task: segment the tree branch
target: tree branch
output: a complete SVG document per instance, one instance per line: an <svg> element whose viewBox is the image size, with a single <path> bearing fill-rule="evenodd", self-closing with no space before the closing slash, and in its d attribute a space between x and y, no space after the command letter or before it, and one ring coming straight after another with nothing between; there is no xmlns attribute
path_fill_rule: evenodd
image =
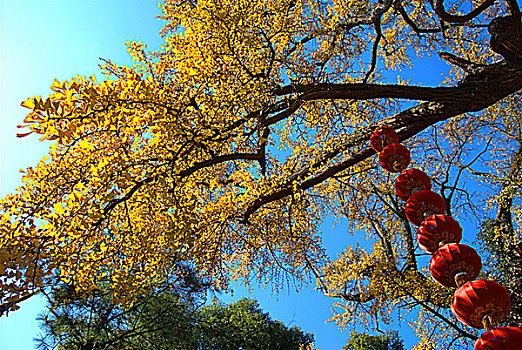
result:
<svg viewBox="0 0 522 350"><path fill-rule="evenodd" d="M201 169L222 163L227 161L236 160L256 160L262 163L261 154L259 153L235 153L231 154L228 154L216 156L210 159L203 161L199 162L188 168L180 172L176 176L182 178L191 175L197 171Z"/></svg>
<svg viewBox="0 0 522 350"><path fill-rule="evenodd" d="M359 83L336 84L330 83L322 83L324 84L296 85L289 85L277 88L273 92L274 95L279 96L298 93L302 93L296 102L301 101L310 101L324 99L345 99L366 100L380 98L396 98L425 101L450 102L459 99L463 99L470 98L475 90L475 88L471 86L462 85L454 87L432 87L412 86L389 84L391 85ZM267 119L267 123L272 124L273 117Z"/></svg>
<svg viewBox="0 0 522 350"><path fill-rule="evenodd" d="M376 18L374 25L376 36L372 48L372 56L370 69L367 71L363 80L363 83L366 84L369 78L374 71L375 71L377 63L377 53L380 41L382 38L381 22L381 18L379 17L380 18Z"/></svg>
<svg viewBox="0 0 522 350"><path fill-rule="evenodd" d="M439 312L434 308L430 306L427 302L422 300L418 298L412 293L403 287L401 283L396 281L392 278L389 279L398 287L403 290L405 294L413 299L420 305L437 317L449 326L455 330L461 335L476 341L477 337L472 334L467 332L458 326L453 322Z"/></svg>
<svg viewBox="0 0 522 350"><path fill-rule="evenodd" d="M488 26L488 30L491 35L490 42L490 46L493 51L501 55L510 63L515 66L520 67L522 66L522 25L520 21L520 15L516 16L510 15L512 16L498 17L493 19Z"/></svg>
<svg viewBox="0 0 522 350"><path fill-rule="evenodd" d="M270 203L288 196L293 192L292 185L294 181L303 181L296 186L300 190L306 190L318 184L356 164L361 162L375 154L374 150L370 148L363 149L356 152L344 160L326 169L313 177L305 180L308 175L325 164L339 154L348 149L359 145L364 141L368 139L370 135L377 126L386 125L396 128L407 127L406 129L398 133L401 140L404 140L420 132L437 121L451 117L444 111L446 107L435 103L425 103L402 112L397 115L388 118L376 125L371 126L352 133L344 138L345 141L333 146L330 150L327 150L321 155L300 167L296 172L288 176L272 193L260 196L249 206L243 215L242 223L248 223L250 216L263 205ZM416 123L412 122L415 118L422 116L420 120ZM431 120L426 112L431 113Z"/></svg>
<svg viewBox="0 0 522 350"><path fill-rule="evenodd" d="M428 29L419 28L417 24L412 20L409 17L401 3L397 7L398 10L401 15L406 23L410 26L415 33L420 37L422 33L437 33L442 31L442 29L440 28L426 28Z"/></svg>
<svg viewBox="0 0 522 350"><path fill-rule="evenodd" d="M520 19L521 14L519 5L518 4L517 0L505 0L508 7L508 11L512 16L517 17Z"/></svg>
<svg viewBox="0 0 522 350"><path fill-rule="evenodd" d="M467 22L473 19L479 15L488 8L494 4L495 0L486 0L480 5L467 14L465 15L454 15L447 12L444 6L444 0L431 0L432 6L435 12L443 21L451 23L462 23Z"/></svg>
<svg viewBox="0 0 522 350"><path fill-rule="evenodd" d="M37 290L27 294L16 300L5 303L0 305L0 317L1 317L5 314L7 315L10 309L15 305L27 300L35 295L36 295L41 292L41 288Z"/></svg>
<svg viewBox="0 0 522 350"><path fill-rule="evenodd" d="M476 69L480 67L484 67L484 65L481 65L455 55L447 52L442 52L438 54L442 58L446 60L450 63L459 67L465 71L469 73L473 73Z"/></svg>

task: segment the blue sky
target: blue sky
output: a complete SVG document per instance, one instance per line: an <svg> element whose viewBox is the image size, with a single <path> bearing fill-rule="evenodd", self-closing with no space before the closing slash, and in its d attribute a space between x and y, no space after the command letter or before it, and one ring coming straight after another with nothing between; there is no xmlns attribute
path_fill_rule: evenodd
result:
<svg viewBox="0 0 522 350"><path fill-rule="evenodd" d="M84 75L99 74L99 57L112 60L121 64L131 64L124 43L130 40L142 41L152 48L158 48L161 43L159 32L163 22L154 18L159 12L156 0L52 0L1 0L1 32L0 157L0 196L4 196L20 185L20 174L18 170L34 164L46 153L46 144L38 142L37 137L16 138L17 124L21 124L26 110L20 106L20 102L34 95L46 95L54 79L65 80L77 74ZM226 295L217 296L226 302L236 300L245 295L257 298L262 308L274 318L281 319L284 323L301 327L304 331L314 333L317 347L323 349L340 349L348 336L348 332L342 333L333 323L325 323L331 316L331 302L312 286L296 294L294 289L285 290L275 297L270 290L260 290L256 287L253 295L241 287L235 288L234 296ZM39 332L34 317L44 307L40 298L34 298L22 304L20 310L0 319L0 349L34 349L33 337ZM354 238L347 239L347 235L341 224L332 230L329 222L324 225L324 241L332 255L341 252ZM440 72L448 68L444 63L440 63L424 72L425 83L430 84L440 81ZM406 338L407 347L414 345L413 334L406 325L401 326L401 335Z"/></svg>

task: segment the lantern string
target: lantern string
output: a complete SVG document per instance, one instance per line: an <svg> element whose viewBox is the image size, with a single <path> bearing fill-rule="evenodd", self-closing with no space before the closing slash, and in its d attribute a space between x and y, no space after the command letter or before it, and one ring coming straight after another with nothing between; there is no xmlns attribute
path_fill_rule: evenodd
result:
<svg viewBox="0 0 522 350"><path fill-rule="evenodd" d="M370 142L374 150L379 153L379 162L384 169L391 172L397 172L401 171L403 166L405 167L409 164L402 164L399 159L395 158L390 165L390 169L389 170L381 160L382 151L390 144L398 144L398 137L394 130L388 127L380 127L373 132L370 138ZM473 278L467 271L462 271L455 274L454 279L458 289L459 289ZM492 314L486 314L482 319L482 324L486 332L488 332L499 325L499 324ZM413 185L410 189L410 196L422 190L422 186ZM427 210L421 214L424 220L425 220L432 215L431 208L426 208ZM442 240L438 243L439 249L448 243ZM395 186L398 192L397 181ZM418 300L419 304L423 305L420 300ZM399 194L397 191L397 195L402 199ZM438 316L444 319L441 315ZM429 309L426 305L425 307Z"/></svg>

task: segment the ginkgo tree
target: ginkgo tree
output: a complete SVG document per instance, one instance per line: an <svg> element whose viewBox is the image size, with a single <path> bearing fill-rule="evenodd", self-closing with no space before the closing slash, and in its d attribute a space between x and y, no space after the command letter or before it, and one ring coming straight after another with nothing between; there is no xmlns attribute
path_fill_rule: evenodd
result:
<svg viewBox="0 0 522 350"><path fill-rule="evenodd" d="M473 339L477 335L457 324L448 312L448 291L429 280L414 243L414 230L401 215L401 204L391 191L394 178L378 169L368 139L377 126L391 126L413 151L415 165L428 173L446 200L449 215L472 215L479 225L492 217L498 208L493 237L503 237L506 246L519 243L520 202L518 196L520 184L521 141L522 33L520 10L516 0L465 1L461 0L285 0L166 0L161 3L164 44L159 51L149 51L144 43L128 42L128 50L136 64L124 67L108 60L102 67L106 80L77 76L66 81L54 81L51 95L31 97L21 104L28 109L19 137L39 137L50 144L49 155L23 172L23 185L0 201L0 291L2 312L17 308L17 303L54 284L55 278L88 292L109 273L115 291L114 300L125 305L170 275L174 290L188 268L213 284L213 288L226 290L232 280L257 281L279 287L290 277L298 285L316 277L325 294L344 301L341 312L334 317L341 325L352 322L355 312L370 322L390 322L393 309L418 310L420 347L437 337ZM327 259L319 228L327 216L346 217L353 235L375 237L374 248L350 247L336 260ZM405 82L399 72L430 62L439 58L453 66L439 86L422 86L422 80Z"/></svg>

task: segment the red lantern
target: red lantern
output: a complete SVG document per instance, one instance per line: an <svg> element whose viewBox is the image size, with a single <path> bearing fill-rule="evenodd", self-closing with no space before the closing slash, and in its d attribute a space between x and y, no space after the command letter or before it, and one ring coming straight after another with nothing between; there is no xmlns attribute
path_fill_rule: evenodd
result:
<svg viewBox="0 0 522 350"><path fill-rule="evenodd" d="M453 297L452 302L451 309L454 314L459 320L467 325L478 329L482 328L488 318L491 323L496 324L508 315L510 308L510 297L503 286L491 280L478 279L468 282L456 291Z"/></svg>
<svg viewBox="0 0 522 350"><path fill-rule="evenodd" d="M402 145L398 143L394 143L387 146L383 149L379 155L379 164L386 170L393 173L400 172L406 168L409 164L411 160L410 152L407 148Z"/></svg>
<svg viewBox="0 0 522 350"><path fill-rule="evenodd" d="M376 129L372 134L370 138L370 143L372 148L377 152L382 152L383 148L390 144L399 143L399 138L395 131L391 128L383 126Z"/></svg>
<svg viewBox="0 0 522 350"><path fill-rule="evenodd" d="M438 194L430 190L425 190L423 191L417 192L410 196L410 197L406 203L405 209L405 213L408 220L415 225L418 226L428 217L434 214L441 214L446 210L444 199Z"/></svg>
<svg viewBox="0 0 522 350"><path fill-rule="evenodd" d="M522 329L517 327L498 327L491 330L483 334L480 338L475 341L474 348L476 350L520 350L522 347Z"/></svg>
<svg viewBox="0 0 522 350"><path fill-rule="evenodd" d="M424 190L431 190L432 186L429 176L424 172L417 169L413 168L404 171L398 176L395 182L395 187L397 196L406 202L412 194Z"/></svg>
<svg viewBox="0 0 522 350"><path fill-rule="evenodd" d="M466 282L477 278L482 267L481 258L474 249L464 244L450 243L437 250L433 255L430 262L430 271L435 280L442 285L449 287L457 287L457 283L456 279Z"/></svg>
<svg viewBox="0 0 522 350"><path fill-rule="evenodd" d="M428 253L432 254L439 248L441 244L450 243L458 243L462 238L462 229L458 222L450 216L440 214L438 215L433 215L425 219L421 224L417 232L417 239L421 248L425 250Z"/></svg>

